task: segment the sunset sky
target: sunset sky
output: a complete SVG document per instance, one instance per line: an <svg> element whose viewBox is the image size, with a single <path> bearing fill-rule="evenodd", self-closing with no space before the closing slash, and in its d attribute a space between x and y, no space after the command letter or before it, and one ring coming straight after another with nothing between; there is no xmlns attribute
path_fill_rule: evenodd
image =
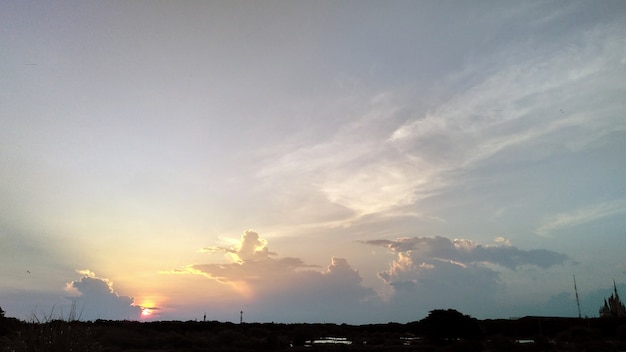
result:
<svg viewBox="0 0 626 352"><path fill-rule="evenodd" d="M238 322L242 310L246 321L363 323L415 321L437 308L453 308L478 318L504 318L531 315L577 316L573 278L575 274L583 315L595 316L615 283L626 298L626 3L622 1L160 1L0 1L0 307L13 317L69 316L73 302L81 319L213 320Z"/></svg>

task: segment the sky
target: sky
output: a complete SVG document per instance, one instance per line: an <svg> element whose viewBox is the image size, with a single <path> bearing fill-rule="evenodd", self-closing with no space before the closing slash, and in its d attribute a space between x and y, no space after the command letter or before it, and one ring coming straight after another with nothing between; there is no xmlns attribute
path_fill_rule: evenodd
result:
<svg viewBox="0 0 626 352"><path fill-rule="evenodd" d="M456 309L479 319L529 316L577 316L574 274L583 316L595 316L614 286L626 297L626 57L626 4L622 1L240 1L0 1L0 305L7 315L27 320L49 316L80 319L203 320L269 322L385 323L421 320L433 309Z"/></svg>

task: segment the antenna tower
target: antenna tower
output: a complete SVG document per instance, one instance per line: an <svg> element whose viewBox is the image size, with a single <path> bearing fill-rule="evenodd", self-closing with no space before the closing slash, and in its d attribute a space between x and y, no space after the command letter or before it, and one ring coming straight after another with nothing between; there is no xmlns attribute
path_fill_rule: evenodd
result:
<svg viewBox="0 0 626 352"><path fill-rule="evenodd" d="M575 275L573 275L574 284L575 294L576 301L578 310L578 318L581 318L581 314L579 298L575 277Z"/></svg>

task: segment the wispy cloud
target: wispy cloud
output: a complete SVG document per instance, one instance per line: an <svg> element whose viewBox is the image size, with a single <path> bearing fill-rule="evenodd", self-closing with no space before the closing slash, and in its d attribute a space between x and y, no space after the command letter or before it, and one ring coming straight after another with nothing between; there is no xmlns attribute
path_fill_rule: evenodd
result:
<svg viewBox="0 0 626 352"><path fill-rule="evenodd" d="M619 92L625 93L623 82L614 74L624 69L624 33L622 27L599 26L585 33L580 41L570 46L529 56L530 45L510 48L497 58L503 62L495 68L470 67L448 80L449 99L425 113L418 107L388 91L385 99L373 99L363 104L370 110L342 128L330 139L292 151L269 164L258 174L262 177L287 182L297 176L299 184L308 184L310 192L322 194L328 202L350 209L356 217L374 213L392 212L404 207L418 204L420 200L445 191L450 185L463 181L449 176L477 168L489 163L510 162L520 158L545 158L556 153L581 151L599 141L608 134L626 130L626 122L620 116L614 102ZM454 91L454 87L465 81L477 82L466 89Z"/></svg>
<svg viewBox="0 0 626 352"><path fill-rule="evenodd" d="M565 228L569 228L588 223L616 215L626 213L626 200L617 200L615 201L605 202L592 205L569 212L561 213L552 216L536 229L536 233L543 236L549 235L554 232Z"/></svg>

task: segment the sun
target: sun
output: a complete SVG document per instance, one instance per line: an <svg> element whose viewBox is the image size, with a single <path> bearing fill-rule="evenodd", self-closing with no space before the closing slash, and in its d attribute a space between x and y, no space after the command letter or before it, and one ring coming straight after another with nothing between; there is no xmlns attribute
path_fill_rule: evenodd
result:
<svg viewBox="0 0 626 352"><path fill-rule="evenodd" d="M152 298L153 297L149 297L141 300L141 304L137 305L140 307L140 317L143 319L155 318L159 315L158 313L160 308L156 305L157 300Z"/></svg>

